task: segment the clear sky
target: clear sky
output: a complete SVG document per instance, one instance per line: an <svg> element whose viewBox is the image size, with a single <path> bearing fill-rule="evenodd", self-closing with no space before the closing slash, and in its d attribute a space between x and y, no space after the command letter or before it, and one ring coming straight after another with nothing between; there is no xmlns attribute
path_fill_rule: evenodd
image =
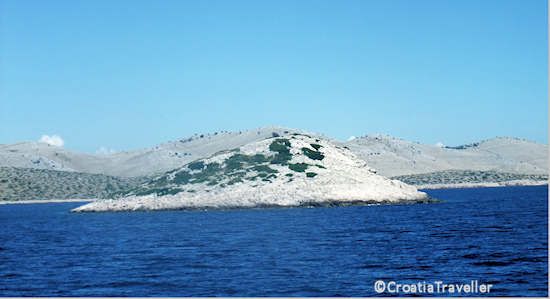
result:
<svg viewBox="0 0 550 299"><path fill-rule="evenodd" d="M548 63L547 2L542 0L436 0L252 1L182 1L101 1L49 1L0 0L0 144L40 139L42 135L59 135L65 141L65 148L93 153L100 147L119 150L141 148L199 133L248 129L270 125L278 125L320 133L342 140L352 136L383 133L421 143L456 145L498 136L513 136L548 144Z"/></svg>

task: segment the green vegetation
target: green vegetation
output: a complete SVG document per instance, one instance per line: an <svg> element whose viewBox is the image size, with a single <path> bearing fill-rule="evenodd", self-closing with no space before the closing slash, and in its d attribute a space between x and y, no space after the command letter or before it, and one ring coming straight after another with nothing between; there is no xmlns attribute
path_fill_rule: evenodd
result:
<svg viewBox="0 0 550 299"><path fill-rule="evenodd" d="M270 151L281 153L282 152L289 152L289 148L291 145L289 140L285 138L280 138L276 139L271 143L269 147Z"/></svg>
<svg viewBox="0 0 550 299"><path fill-rule="evenodd" d="M291 177L294 175L292 173L288 173L284 176Z"/></svg>
<svg viewBox="0 0 550 299"><path fill-rule="evenodd" d="M158 196L169 195L175 195L185 190L178 188L152 188L154 189L141 190L141 191L136 193L135 195L140 196L155 194Z"/></svg>
<svg viewBox="0 0 550 299"><path fill-rule="evenodd" d="M316 176L317 174L318 173L311 172L307 172L306 175L308 178L312 178Z"/></svg>
<svg viewBox="0 0 550 299"><path fill-rule="evenodd" d="M318 151L316 151L303 147L302 150L303 153L309 158L313 160L320 160L324 159L324 155Z"/></svg>
<svg viewBox="0 0 550 299"><path fill-rule="evenodd" d="M226 184L230 185L234 185L232 184L243 182L241 178L237 177L232 179Z"/></svg>
<svg viewBox="0 0 550 299"><path fill-rule="evenodd" d="M326 167L322 166L324 165L316 164L315 166L322 169L326 169Z"/></svg>
<svg viewBox="0 0 550 299"><path fill-rule="evenodd" d="M305 172L309 164L305 163L296 163L294 164L288 164L289 169L298 172Z"/></svg>
<svg viewBox="0 0 550 299"><path fill-rule="evenodd" d="M253 167L253 170L260 172L271 173L278 173L278 171L269 167L268 165L257 165Z"/></svg>
<svg viewBox="0 0 550 299"><path fill-rule="evenodd" d="M402 181L408 184L415 185L440 184L480 183L484 183L491 182L496 183L517 180L524 180L543 181L548 180L548 175L539 175L517 174L492 171L457 170L447 170L436 172L411 175L395 176L391 178Z"/></svg>
<svg viewBox="0 0 550 299"><path fill-rule="evenodd" d="M150 181L151 177L143 177L123 178L98 174L94 174L75 172L59 171L55 170L7 167L0 167L0 200L11 200L15 201L24 200L72 199L76 198L83 199L98 199L113 198L115 194L122 194L146 181Z"/></svg>
<svg viewBox="0 0 550 299"><path fill-rule="evenodd" d="M202 170L204 167L204 162L200 161L196 161L196 162L189 163L187 167L192 170Z"/></svg>
<svg viewBox="0 0 550 299"><path fill-rule="evenodd" d="M176 173L173 180L172 179L172 183L179 184L187 184L192 177L192 175L186 171L181 171L177 173ZM163 179L166 180L166 178Z"/></svg>
<svg viewBox="0 0 550 299"><path fill-rule="evenodd" d="M230 172L234 170L238 170L243 169L243 162L246 162L247 159L245 155L241 154L236 154L226 159L225 164L225 171L226 173Z"/></svg>
<svg viewBox="0 0 550 299"><path fill-rule="evenodd" d="M322 146L318 144L310 144L314 149L318 151Z"/></svg>
<svg viewBox="0 0 550 299"><path fill-rule="evenodd" d="M272 151L277 153L272 159L270 163L273 164L285 165L292 159L292 155L290 153L290 147L291 145L289 140L285 138L280 138L276 139L271 143L269 147L270 151Z"/></svg>

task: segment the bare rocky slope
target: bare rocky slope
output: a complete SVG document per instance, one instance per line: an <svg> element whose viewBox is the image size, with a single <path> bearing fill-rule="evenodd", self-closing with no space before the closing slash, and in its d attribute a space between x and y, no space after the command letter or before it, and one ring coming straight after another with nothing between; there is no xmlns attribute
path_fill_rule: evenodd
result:
<svg viewBox="0 0 550 299"><path fill-rule="evenodd" d="M221 150L236 148L251 142L262 140L271 137L301 131L277 127L266 127L260 129L232 132L217 132L209 134L199 134L154 146L154 147L130 151L124 151L103 155L94 155L70 151L60 147L38 142L24 142L7 145L0 145L0 167L32 168L90 173L126 177L146 176L164 172L184 165L194 160L205 157Z"/></svg>
<svg viewBox="0 0 550 299"><path fill-rule="evenodd" d="M82 193L55 191L46 197L73 198L77 196L84 196L88 198L94 194L100 197L108 196L112 190L102 188L108 185L99 182L105 182L115 178L121 178L121 189L134 187L134 183L144 181L144 177L157 175L209 156L220 151L238 148L247 144L281 136L290 136L297 133L305 134L349 150L365 162L379 174L401 180L419 186L444 184L453 185L464 183L478 184L513 181L532 182L545 182L548 178L548 145L515 138L496 138L453 147L440 147L412 142L380 134L361 137L351 141L341 142L325 136L287 128L271 126L257 129L234 132L218 132L207 134L199 134L140 150L125 151L104 155L94 155L76 152L39 142L24 142L7 145L0 145L0 176L7 177L23 176L26 181L25 185L18 184L4 185L0 184L0 199L17 200L21 198L40 197L39 191L47 187L36 189L38 185L46 185L44 174L48 173L48 180L54 180L56 186L76 186L77 178L87 174L104 175L106 178L85 179L86 183L79 182L84 190L97 190L93 192ZM33 169L41 169L45 172L37 172ZM35 186L32 190L24 186Z"/></svg>
<svg viewBox="0 0 550 299"><path fill-rule="evenodd" d="M436 172L448 170L461 170L492 171L517 174L531 174L548 175L548 145L528 141L516 138L507 137L490 139L470 144L453 147L440 147L412 142L385 135L376 134L358 138L344 144L360 158L364 160L372 167L378 170L380 174L387 176L398 176Z"/></svg>
<svg viewBox="0 0 550 299"><path fill-rule="evenodd" d="M390 203L420 203L433 201L426 194L407 184L378 175L351 152L328 141L308 135L295 133L284 137L273 137L250 143L238 148L222 151L165 173L127 192L122 192L119 199L99 200L72 210L76 212L130 211L182 209L216 209L239 208L355 205Z"/></svg>
<svg viewBox="0 0 550 299"><path fill-rule="evenodd" d="M88 199L109 198L114 193L129 189L144 181L147 178L126 178L86 173L26 168L0 167L0 201L7 200L12 201L35 200L66 199Z"/></svg>

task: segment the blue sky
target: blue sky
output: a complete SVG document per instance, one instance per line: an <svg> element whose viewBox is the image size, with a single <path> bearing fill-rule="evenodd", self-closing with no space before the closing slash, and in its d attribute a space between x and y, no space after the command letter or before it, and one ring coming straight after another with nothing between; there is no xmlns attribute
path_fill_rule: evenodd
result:
<svg viewBox="0 0 550 299"><path fill-rule="evenodd" d="M245 1L1 1L0 28L0 144L39 139L44 134L61 136L69 149L94 152L101 146L118 150L142 148L198 133L239 130L271 125L279 125L321 133L343 140L352 135L383 133L413 141L456 145L498 136L514 136L548 144L547 3L541 0L490 1L445 0Z"/></svg>

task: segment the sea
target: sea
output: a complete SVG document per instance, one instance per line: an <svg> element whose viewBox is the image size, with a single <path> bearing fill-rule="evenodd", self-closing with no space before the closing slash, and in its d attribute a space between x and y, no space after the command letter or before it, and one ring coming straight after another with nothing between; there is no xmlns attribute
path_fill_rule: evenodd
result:
<svg viewBox="0 0 550 299"><path fill-rule="evenodd" d="M0 205L0 296L259 296L354 296L548 296L548 186L543 186L425 190L429 195L444 202L427 204L313 208L146 212L122 213L68 213L82 203L56 203ZM485 285L485 292L480 291L480 285Z"/></svg>

